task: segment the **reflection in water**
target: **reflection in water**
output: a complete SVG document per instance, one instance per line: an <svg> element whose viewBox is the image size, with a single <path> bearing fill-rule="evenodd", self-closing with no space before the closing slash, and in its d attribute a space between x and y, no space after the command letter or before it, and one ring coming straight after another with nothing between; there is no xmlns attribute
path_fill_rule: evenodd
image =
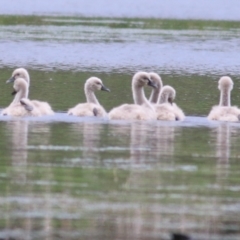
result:
<svg viewBox="0 0 240 240"><path fill-rule="evenodd" d="M12 180L17 183L20 184L25 184L27 179L26 180L27 168L27 156L28 154L26 148L28 144L28 121L20 120L16 120L14 121L10 121L6 123L6 127L7 133L10 137L11 152L12 166L13 166L12 171Z"/></svg>
<svg viewBox="0 0 240 240"><path fill-rule="evenodd" d="M176 134L175 133L177 129L179 131L178 127L173 125L169 125L166 123L167 124L159 125L154 131L153 129L153 133L151 137L152 144L156 144L154 146L155 149L154 150L157 159L165 159L169 161L171 161L172 157L175 153L174 151L175 149L175 138ZM155 136L155 138L152 137Z"/></svg>
<svg viewBox="0 0 240 240"><path fill-rule="evenodd" d="M230 159L233 157L231 151L231 147L234 143L235 137L234 139L234 134L237 130L236 126L230 124L226 122L219 122L219 125L215 126L217 127L211 131L212 137L214 139L216 139L215 144L215 155L217 160L216 165L216 181L213 187L216 190L221 188L224 192L229 187L228 185L231 178L231 171L230 173L231 164ZM221 235L222 234L227 234L227 230L230 222L233 227L236 223L232 216L232 212L224 210L223 213L224 217L220 218L217 214L211 217L208 217L207 221L211 223L209 226L209 238L212 233ZM226 204L225 199L215 197L211 199L213 203L212 210L217 213L222 206ZM239 227L232 231L239 232ZM222 230L218 227L222 225Z"/></svg>
<svg viewBox="0 0 240 240"><path fill-rule="evenodd" d="M130 134L130 160L132 169L140 168L146 166L148 161L150 160L149 157L151 154L152 149L148 141L148 134L149 130L150 130L148 125L140 122L136 122L131 124Z"/></svg>
<svg viewBox="0 0 240 240"><path fill-rule="evenodd" d="M120 149L124 150L129 151L129 158L126 157L125 166L121 165L120 161L118 167L123 167L130 168L133 170L148 170L153 168L157 165L162 166L166 160L168 165L172 161L172 157L174 154L175 136L176 130L180 130L177 126L161 123L161 124L149 122L150 123L137 121L124 125L110 125L109 130L109 134L115 137L114 140L114 145Z"/></svg>
<svg viewBox="0 0 240 240"><path fill-rule="evenodd" d="M16 184L25 185L27 181L27 158L28 154L26 148L28 144L28 121L20 120L14 120L16 121L11 121L7 122L6 127L7 133L10 138L11 149L11 162L12 166L11 171L11 180ZM32 239L30 238L30 234L32 227L32 222L30 218L26 218L23 222L23 227L25 231L26 237L27 240ZM11 205L9 204L7 215L7 219L6 229L10 229L14 227L14 224L12 224L11 212L15 210L11 209ZM11 192L9 192L9 196L11 196Z"/></svg>
<svg viewBox="0 0 240 240"><path fill-rule="evenodd" d="M83 126L83 141L82 146L83 144L83 150L82 155L84 160L89 162L94 160L95 161L99 161L100 159L99 151L98 151L100 143L100 135L102 127L100 124L89 124L86 122L84 122L82 128Z"/></svg>
<svg viewBox="0 0 240 240"><path fill-rule="evenodd" d="M156 165L162 165L165 160L171 161L171 156L174 155L174 144L175 132L176 126L168 125L159 125L148 123L139 122L131 124L130 137L130 159L133 169L141 168L146 170Z"/></svg>
<svg viewBox="0 0 240 240"><path fill-rule="evenodd" d="M141 192L148 184L148 180L152 186L161 186L163 183L160 175L153 175L152 170L164 167L165 163L163 162L167 160L167 165L171 164L173 154L174 156L175 132L176 126L165 124L164 123L158 124L139 122L135 122L130 124L130 156L129 160L131 164L130 167L130 173L126 183L124 184L125 189L130 189ZM128 214L120 215L116 217L117 231L118 235L116 239L120 238L127 239L146 239L142 236L146 235L148 236L152 235L152 239L163 237L166 239L169 234L169 232L161 226L166 221L160 205L155 205L155 211L153 211L147 207L139 207L137 203L130 211Z"/></svg>
<svg viewBox="0 0 240 240"><path fill-rule="evenodd" d="M52 230L53 232L52 220L53 216L52 211L53 213L51 186L50 184L46 184L44 188L43 199L43 206L41 210L45 212L45 214L43 218L43 239L47 240L51 240L52 238ZM29 122L29 145L50 145L51 133L50 125L46 123L36 122ZM44 176L44 180L50 182L52 181L52 168L46 166ZM46 157L44 152L40 152L40 155L38 152L38 161L42 162L47 160L44 158ZM31 159L33 157L34 159L34 151L32 156L32 154L31 153L31 158L29 159L29 164L33 163L33 159ZM33 222L33 218L29 217L29 221ZM33 227L32 232L33 234L34 229ZM31 234L30 238L30 240L32 236ZM34 194L32 197L34 198ZM30 211L31 213L31 208Z"/></svg>
<svg viewBox="0 0 240 240"><path fill-rule="evenodd" d="M216 143L216 156L218 160L218 164L228 164L229 162L231 142L231 126L227 123L222 123L217 126Z"/></svg>
<svg viewBox="0 0 240 240"><path fill-rule="evenodd" d="M30 122L24 119L16 119L16 120L7 122L6 127L7 133L10 138L11 146L11 180L15 183L13 184L24 186L25 190L27 190L29 199L33 199L36 197L32 194L33 190L33 185L29 184L29 171L29 163L31 167L32 159L28 159L28 144L32 142L40 144L49 144L50 128L46 123L40 123ZM43 219L43 233L44 239L51 239L52 220L51 209L51 200L50 185L47 184L45 188L44 197L44 203L41 210L46 212L45 216ZM27 204L29 205L25 209L24 216L24 220L21 224L24 230L21 235L15 239L33 239L33 235L34 229L32 213L33 209L31 204ZM10 229L15 228L14 219L11 215L16 215L14 214L15 208L11 209L9 206L6 228L10 230ZM50 179L51 173L49 167L45 176ZM8 237L14 236L15 234L10 232ZM12 197L12 193L9 191L9 197ZM21 196L17 196L17 197L21 198ZM41 161L41 157L39 160Z"/></svg>
<svg viewBox="0 0 240 240"><path fill-rule="evenodd" d="M79 149L81 149L81 154L83 155L73 159L65 159L69 162L71 160L73 165L85 167L83 166L90 166L89 167L98 165L101 159L100 160L100 155L99 153L100 149L101 137L102 125L100 124L94 123L90 123L86 122L82 122L76 123L71 124L71 132L73 132L75 136L77 135L75 143L75 145L79 145Z"/></svg>
<svg viewBox="0 0 240 240"><path fill-rule="evenodd" d="M238 179L230 167L234 163L229 161L231 145L235 142L231 136L235 128L230 124L215 124L215 130L205 127L179 126L184 123L149 122L115 123L104 123L85 120L75 121L70 123L53 123L26 121L10 121L5 123L12 147L11 154L11 173L8 185L8 196L0 197L0 203L3 210L6 204L6 214L4 225L0 230L0 238L29 239L102 239L108 240L129 239L151 240L156 239L169 240L172 232L180 232L189 234L195 239L221 239L223 227L226 231L235 224L239 223L239 208L238 199L229 191L225 194L226 188L235 184L227 183L226 179ZM216 148L217 164L210 159L212 151L206 152L209 141L209 132L211 132L212 146ZM235 234L232 239L239 239L238 228L237 224ZM216 165L222 171L227 170L216 175ZM17 235L15 229L21 229L22 233ZM194 171L185 166L195 166ZM9 232L5 238L5 229ZM184 157L180 156L184 151ZM198 132L197 141L195 136Z"/></svg>
<svg viewBox="0 0 240 240"><path fill-rule="evenodd" d="M231 125L227 123L222 123L218 125L216 130L214 130L214 137L216 137L216 147L217 167L217 175L219 180L222 179L228 175L229 163L229 159L231 155L230 149L231 147L231 131L233 131L233 129Z"/></svg>

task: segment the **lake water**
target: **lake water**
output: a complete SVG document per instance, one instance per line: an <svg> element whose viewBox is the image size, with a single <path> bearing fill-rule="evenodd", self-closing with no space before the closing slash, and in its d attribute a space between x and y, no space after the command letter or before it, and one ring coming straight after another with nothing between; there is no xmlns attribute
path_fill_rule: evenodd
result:
<svg viewBox="0 0 240 240"><path fill-rule="evenodd" d="M220 94L216 84L221 76L228 75L233 78L232 105L240 105L240 71L240 22L238 1L203 1L199 2L170 0L166 3L148 0L114 2L106 0L92 1L56 1L2 0L0 11L0 30L1 110L12 101L12 86L5 83L15 68L24 67L29 71L31 79L30 98L48 101L56 112L54 116L35 118L20 118L0 117L0 182L0 239L53 239L152 240L156 239L170 240L173 233L182 233L199 240L240 239L240 168L239 161L240 123L211 122L205 119L212 106L218 104ZM67 116L66 111L78 103L85 101L83 87L86 79L92 76L100 77L111 92L98 92L97 97L107 111L125 102L132 103L131 82L132 75L140 70L160 73L164 83L173 86L177 91L176 103L186 112L187 118L181 122L152 121L148 122L110 121L106 119L86 118ZM146 89L146 94L150 95L150 89Z"/></svg>

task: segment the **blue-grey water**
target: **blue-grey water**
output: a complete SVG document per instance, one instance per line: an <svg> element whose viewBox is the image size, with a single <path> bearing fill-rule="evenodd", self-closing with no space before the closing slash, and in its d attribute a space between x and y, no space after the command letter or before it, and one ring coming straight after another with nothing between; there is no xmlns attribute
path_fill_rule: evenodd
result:
<svg viewBox="0 0 240 240"><path fill-rule="evenodd" d="M239 64L237 60L239 56L240 47L239 42L240 29L233 29L221 31L219 29L187 30L139 29L126 28L126 29L110 28L106 26L96 28L97 24L105 22L101 20L94 20L95 26L43 26L37 28L33 26L29 26L26 33L26 26L8 26L1 28L0 47L2 58L0 64L5 66L7 65L13 67L17 65L24 66L32 66L36 68L46 68L50 70L57 68L64 70L70 69L81 71L120 71L129 72L143 69L153 69L158 72L168 73L173 72L179 72L203 74L239 74ZM134 23L141 28L141 19ZM57 19L52 20L46 18L50 23L56 21ZM109 20L113 24L116 20ZM62 22L66 21L62 18Z"/></svg>
<svg viewBox="0 0 240 240"><path fill-rule="evenodd" d="M240 124L209 121L206 117L212 106L219 103L218 79L225 74L231 76L235 84L231 97L232 105L239 105L240 100L239 89L240 35L239 2L234 0L202 1L144 1L110 1L106 0L90 1L57 1L1 0L0 15L0 84L1 94L0 109L6 108L12 100L12 85L5 83L15 68L24 67L30 72L30 98L49 102L57 114L53 116L18 118L0 116L0 239L75 239L134 240L155 239L170 240L173 233L181 233L198 240L236 240L240 238L240 169L239 164ZM76 117L66 115L67 110L85 99L83 88L86 78L97 75L111 91L96 93L99 100L107 111L120 104L132 102L131 79L134 73L140 70L160 73L164 84L172 85L177 91L176 102L183 110L187 116L184 121L169 122L165 121L113 121L91 117ZM148 97L150 89L145 89Z"/></svg>
<svg viewBox="0 0 240 240"><path fill-rule="evenodd" d="M120 17L147 18L157 18L180 19L228 20L240 20L239 12L240 4L238 0L214 0L210 1L204 0L200 1L184 0L179 1L175 0L162 1L150 0L127 1L127 0L120 1L102 0L89 1L81 0L64 0L60 1L56 0L52 0L50 5L48 1L35 0L37 1L21 0L1 0L2 5L0 11L1 14L22 15L30 15L34 14L43 15L75 15L91 17L105 17L116 18Z"/></svg>

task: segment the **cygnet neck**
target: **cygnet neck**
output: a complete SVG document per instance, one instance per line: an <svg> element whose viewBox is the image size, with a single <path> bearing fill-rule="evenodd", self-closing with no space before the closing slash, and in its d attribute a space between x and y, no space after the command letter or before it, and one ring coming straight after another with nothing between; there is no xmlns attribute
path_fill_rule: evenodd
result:
<svg viewBox="0 0 240 240"><path fill-rule="evenodd" d="M221 89L220 95L220 99L219 106L223 106L227 107L231 106L230 91L230 89L224 88L225 89Z"/></svg>
<svg viewBox="0 0 240 240"><path fill-rule="evenodd" d="M159 96L160 94L161 88L157 87L157 88L152 89L151 96L150 94L149 102L153 103L157 103L158 101Z"/></svg>
<svg viewBox="0 0 240 240"><path fill-rule="evenodd" d="M14 90L18 92L16 94L15 96L12 103L13 104L20 102L21 99L24 98L28 98L28 86L27 82L23 79L19 79L15 80L14 86ZM16 89L17 87L17 90Z"/></svg>
<svg viewBox="0 0 240 240"><path fill-rule="evenodd" d="M133 95L134 103L138 105L143 105L148 107L152 109L153 109L152 106L145 96L144 90L143 86L139 86L134 84L132 86Z"/></svg>
<svg viewBox="0 0 240 240"><path fill-rule="evenodd" d="M91 103L95 104L100 105L97 99L93 90L92 90L86 85L84 89L87 102L90 103Z"/></svg>
<svg viewBox="0 0 240 240"><path fill-rule="evenodd" d="M151 92L151 94L149 98L149 102L152 103L157 104L158 102L158 101L162 87L163 87L163 84L161 79L159 75L153 72L149 73L149 74L151 78L151 79L156 86L156 88L153 88Z"/></svg>

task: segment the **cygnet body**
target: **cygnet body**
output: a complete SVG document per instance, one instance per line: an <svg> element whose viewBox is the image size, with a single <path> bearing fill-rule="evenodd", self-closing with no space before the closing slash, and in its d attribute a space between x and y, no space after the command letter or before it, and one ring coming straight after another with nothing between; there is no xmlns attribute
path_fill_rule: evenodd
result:
<svg viewBox="0 0 240 240"><path fill-rule="evenodd" d="M72 108L68 110L68 114L70 115L81 116L90 116L105 117L108 115L107 114L105 110L100 104L96 97L95 93L94 92L98 90L106 91L110 91L109 89L105 87L100 79L96 77L90 77L92 78L87 79L86 84L85 82L84 90L87 102L85 103L81 103Z"/></svg>
<svg viewBox="0 0 240 240"><path fill-rule="evenodd" d="M220 101L218 106L213 106L213 107L208 116L208 119L211 120L227 121L236 122L240 120L240 109L234 106L231 106L231 92L233 88L233 82L231 78L227 76L223 76L225 77L221 77L218 83L218 88L220 91Z"/></svg>
<svg viewBox="0 0 240 240"><path fill-rule="evenodd" d="M156 87L155 86L152 81L151 82L150 75L146 72L138 72L133 76L132 81L132 92L133 96L134 104L124 104L120 106L114 108L108 113L109 119L120 120L155 120L156 118L156 114L154 108L146 98L144 92L144 86L148 85L152 87Z"/></svg>

